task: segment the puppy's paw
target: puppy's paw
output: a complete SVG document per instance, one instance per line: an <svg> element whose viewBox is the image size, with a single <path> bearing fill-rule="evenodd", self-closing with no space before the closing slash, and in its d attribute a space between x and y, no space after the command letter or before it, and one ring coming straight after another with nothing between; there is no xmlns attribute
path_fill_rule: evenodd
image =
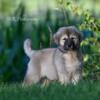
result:
<svg viewBox="0 0 100 100"><path fill-rule="evenodd" d="M69 83L69 79L66 74L60 74L59 79L60 83L66 85Z"/></svg>
<svg viewBox="0 0 100 100"><path fill-rule="evenodd" d="M79 81L80 79L80 75L78 73L76 76L75 74L71 81L72 83L72 84L76 85Z"/></svg>
<svg viewBox="0 0 100 100"><path fill-rule="evenodd" d="M76 85L78 82L78 80L72 79L72 84Z"/></svg>

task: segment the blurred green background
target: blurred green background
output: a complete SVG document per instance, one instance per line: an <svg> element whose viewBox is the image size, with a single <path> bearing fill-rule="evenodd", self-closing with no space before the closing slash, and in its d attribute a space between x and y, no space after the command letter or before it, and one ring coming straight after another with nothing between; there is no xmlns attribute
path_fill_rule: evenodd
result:
<svg viewBox="0 0 100 100"><path fill-rule="evenodd" d="M84 69L83 74L84 78L95 80L100 80L100 0L0 0L0 81L3 82L18 82L22 81L25 74L25 72L27 68L27 63L30 59L24 54L23 47L23 41L27 38L31 38L33 43L33 48L37 50L38 49L40 49L50 47L54 47L54 45L52 42L52 37L59 27L64 26L75 25L81 32L82 30L83 37L84 39L81 45L81 49L84 55Z"/></svg>

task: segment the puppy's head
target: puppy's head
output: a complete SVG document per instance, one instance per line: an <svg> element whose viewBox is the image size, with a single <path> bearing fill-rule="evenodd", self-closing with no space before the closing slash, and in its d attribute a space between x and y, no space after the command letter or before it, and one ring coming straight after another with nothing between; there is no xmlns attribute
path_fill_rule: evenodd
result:
<svg viewBox="0 0 100 100"><path fill-rule="evenodd" d="M59 45L59 47L62 51L66 52L64 51L73 50L78 50L80 48L80 44L82 40L82 35L78 30L77 28L73 26L68 26L70 27L62 27L58 30L56 34L54 34L54 40L57 45Z"/></svg>

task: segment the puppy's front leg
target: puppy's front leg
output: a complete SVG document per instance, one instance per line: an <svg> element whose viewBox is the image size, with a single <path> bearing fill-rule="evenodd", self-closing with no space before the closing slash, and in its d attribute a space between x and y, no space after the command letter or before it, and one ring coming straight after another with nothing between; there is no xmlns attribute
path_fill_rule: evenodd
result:
<svg viewBox="0 0 100 100"><path fill-rule="evenodd" d="M61 52L57 51L59 52L55 55L57 55L56 57L58 58L54 58L58 60L55 60L56 70L57 70L59 82L62 84L68 84L70 80L69 78L69 74L66 69L63 57L62 58L62 54L60 55ZM58 54L58 53L59 53L60 54Z"/></svg>
<svg viewBox="0 0 100 100"><path fill-rule="evenodd" d="M69 76L64 65L62 65L60 62L58 66L55 67L57 68L58 77L59 81L61 84L68 84L70 82ZM60 65L60 66L59 66Z"/></svg>
<svg viewBox="0 0 100 100"><path fill-rule="evenodd" d="M59 79L60 83L66 85L70 83L70 80L68 75L64 73L59 73Z"/></svg>

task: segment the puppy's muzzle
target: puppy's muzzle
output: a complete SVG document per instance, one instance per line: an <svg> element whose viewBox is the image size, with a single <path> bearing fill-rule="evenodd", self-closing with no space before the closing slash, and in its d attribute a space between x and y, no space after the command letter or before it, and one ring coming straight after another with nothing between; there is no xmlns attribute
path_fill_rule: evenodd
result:
<svg viewBox="0 0 100 100"><path fill-rule="evenodd" d="M74 43L72 39L66 39L64 45L64 49L67 50L71 50L75 48L75 47Z"/></svg>

